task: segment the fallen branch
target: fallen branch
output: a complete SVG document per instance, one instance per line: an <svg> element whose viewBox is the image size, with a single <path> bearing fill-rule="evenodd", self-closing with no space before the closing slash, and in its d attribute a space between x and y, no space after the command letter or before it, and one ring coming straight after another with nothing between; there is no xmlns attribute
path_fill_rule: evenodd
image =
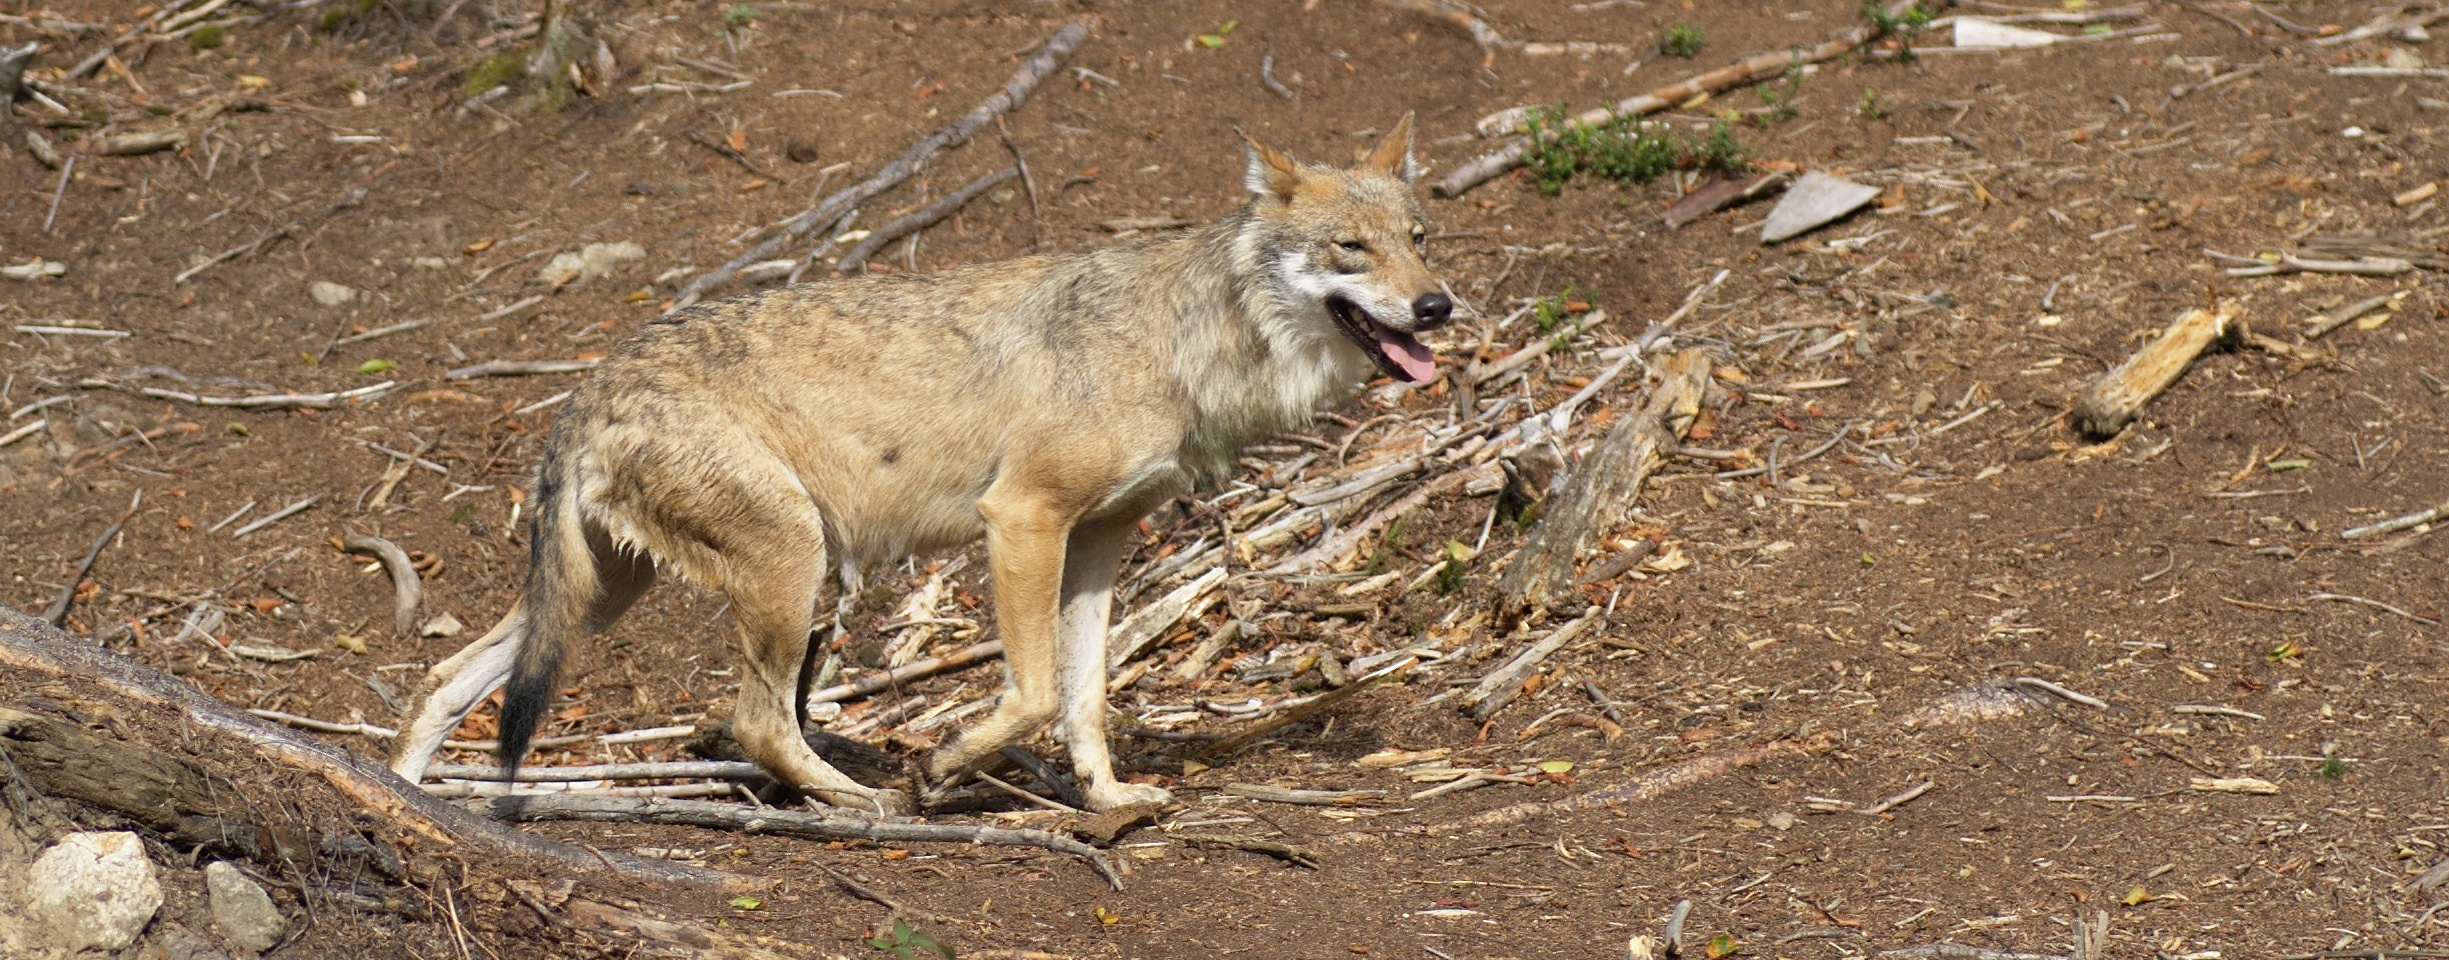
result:
<svg viewBox="0 0 2449 960"><path fill-rule="evenodd" d="M363 188L355 188L314 216L276 229L251 242L231 248L177 274L173 279L174 285L181 284L212 267L257 251L273 241L294 235L314 222L355 206L363 200L367 191Z"/></svg>
<svg viewBox="0 0 2449 960"><path fill-rule="evenodd" d="M1429 499L1449 492L1484 472L1477 469L1453 470L1436 478L1357 523L1343 527L1306 550L1268 569L1267 573L1273 575L1312 572L1326 567L1358 547L1360 542L1399 518L1424 505ZM1495 469L1493 463L1486 468L1492 473Z"/></svg>
<svg viewBox="0 0 2449 960"><path fill-rule="evenodd" d="M2348 323L2367 315L2384 309L2395 299L2404 294L2381 294L2364 299L2320 315L2304 332L2304 339L2308 341L2317 339Z"/></svg>
<svg viewBox="0 0 2449 960"><path fill-rule="evenodd" d="M473 805L486 814L512 823L552 820L680 825L823 840L864 840L872 842L935 842L1036 847L1083 858L1118 891L1123 887L1119 876L1099 851L1082 842L1046 831L981 826L880 821L837 813L821 813L705 801L586 797L562 794L489 799Z"/></svg>
<svg viewBox="0 0 2449 960"><path fill-rule="evenodd" d="M1539 605L1569 589L1577 559L1590 540L1607 530L1635 501L1646 478L1675 449L1697 415L1711 374L1706 352L1695 347L1660 364L1660 381L1640 411L1621 420L1589 453L1551 501L1526 543L1505 571L1499 590L1507 603L1516 608Z"/></svg>
<svg viewBox="0 0 2449 960"><path fill-rule="evenodd" d="M2396 532L2431 523L2449 517L2449 501L2421 511L2359 527L2343 530L2340 535L2342 539L2351 540Z"/></svg>
<svg viewBox="0 0 2449 960"><path fill-rule="evenodd" d="M280 510L251 522L233 531L232 535L233 539L242 539L273 524L312 507L321 501L324 495L317 494L286 506Z"/></svg>
<svg viewBox="0 0 2449 960"><path fill-rule="evenodd" d="M741 761L676 761L555 767L522 766L517 770L514 782L523 783L658 779L703 779L748 780L767 779L769 775L753 763ZM424 771L425 778L431 780L461 780L499 782L510 780L500 767L491 765L435 765Z"/></svg>
<svg viewBox="0 0 2449 960"><path fill-rule="evenodd" d="M1819 752L1839 742L1840 734L1824 732L1804 738L1779 740L1703 756L1642 774L1630 783L1606 790L1551 801L1517 804L1454 820L1408 828L1386 835L1356 831L1336 835L1335 843L1373 843L1389 835L1439 835L1513 825L1587 809L1607 808L1651 801L1667 793L1736 770L1781 757ZM1969 724L2022 716L2038 705L2036 697L2011 680L1997 680L1959 689L1897 720L1899 729L1913 730Z"/></svg>
<svg viewBox="0 0 2449 960"><path fill-rule="evenodd" d="M880 692L898 684L959 669L1001 657L1003 653L1003 643L1000 639L972 645L949 654L921 659L889 671L868 673L851 682L812 692L806 702L811 704L843 701Z"/></svg>
<svg viewBox="0 0 2449 960"><path fill-rule="evenodd" d="M1197 757L1210 758L1228 755L1277 731L1306 719L1356 696L1387 678L1403 674L1419 662L1415 656L1406 658L1354 680L1342 687L1280 712L1244 730L1194 751Z"/></svg>
<svg viewBox="0 0 2449 960"><path fill-rule="evenodd" d="M89 793L60 792L172 832L191 822L219 831L214 821L190 820L183 812L199 813L241 829L204 838L268 844L299 836L298 812L333 804L355 812L331 831L338 842L356 844L377 865L390 864L408 876L438 879L458 876L462 857L543 875L616 873L631 879L742 889L761 887L764 881L674 864L593 851L521 834L429 797L367 760L250 717L187 683L0 607L0 693L11 695L41 684L49 700L85 704L80 713L127 718L110 726L111 734L86 733L146 768L165 772L148 780L110 776ZM322 794L278 800L231 789L232 782L261 782L266 775L290 775L284 786Z"/></svg>
<svg viewBox="0 0 2449 960"><path fill-rule="evenodd" d="M2216 310L2191 309L2170 322L2158 338L2105 375L2084 393L2073 408L2073 423L2087 435L2104 438L2114 436L2137 417L2142 407L2173 383L2198 356L2215 343L2229 339L2244 326L2238 322L2243 308L2235 301L2222 301Z"/></svg>
<svg viewBox="0 0 2449 960"><path fill-rule="evenodd" d="M1198 833L1175 833L1167 835L1172 839L1190 846L1233 849L1257 853L1310 869L1320 869L1321 855L1314 851L1280 842L1245 836Z"/></svg>
<svg viewBox="0 0 2449 960"><path fill-rule="evenodd" d="M710 291L728 283L745 266L772 258L777 251L821 226L836 222L848 211L914 175L935 154L964 142L998 115L1019 107L1034 87L1087 38L1088 26L1074 23L1060 29L992 95L959 120L932 133L864 181L829 196L815 206L791 218L729 262L691 280L674 300L674 311L695 303Z"/></svg>
<svg viewBox="0 0 2449 960"><path fill-rule="evenodd" d="M1518 696L1524 683L1546 658L1564 647L1600 618L1600 607L1593 606L1586 609L1581 617L1557 628L1546 637L1527 648L1499 669L1492 671L1461 697L1461 702L1474 720L1486 720Z"/></svg>
<svg viewBox="0 0 2449 960"><path fill-rule="evenodd" d="M875 252L888 244L918 232L954 214L991 188L1018 177L1020 169L1015 164L980 177L959 189L914 212L877 227L837 262L836 272L849 273L862 267Z"/></svg>
<svg viewBox="0 0 2449 960"><path fill-rule="evenodd" d="M1847 29L1819 46L1765 52L1713 71L1709 71L1619 102L1611 107L1589 110L1574 118L1584 125L1602 124L1618 117L1637 117L1660 111L1706 93L1712 94L1741 85L1776 78L1798 65L1823 61L1842 56L1882 37L1878 26L1867 24ZM1452 199L1523 164L1529 145L1526 137L1463 165L1434 186L1436 196ZM1521 129L1533 108L1517 107L1482 119L1477 126L1485 135L1499 135ZM1918 0L1898 0L1887 7L1888 15L1899 15Z"/></svg>
<svg viewBox="0 0 2449 960"><path fill-rule="evenodd" d="M2064 955L2017 952L1968 946L1951 943L1934 944L1881 951L1877 956L1899 960L2071 960Z"/></svg>
<svg viewBox="0 0 2449 960"><path fill-rule="evenodd" d="M1176 624L1187 618L1199 616L1215 603L1226 574L1222 568L1209 570L1166 595L1122 618L1108 634L1109 669L1115 669L1140 656Z"/></svg>
<svg viewBox="0 0 2449 960"><path fill-rule="evenodd" d="M46 609L42 616L44 622L54 627L63 626L78 589L96 563L100 555L115 539L142 503L143 492L140 488L133 496L129 505L103 532L94 542L75 570L67 578L55 600Z"/></svg>
<svg viewBox="0 0 2449 960"><path fill-rule="evenodd" d="M2232 277L2258 277L2305 272L2382 277L2400 275L2416 270L2415 265L2407 260L2392 258L2364 258L2356 260L2318 260L2301 258L2291 254L2284 254L2277 262L2256 266L2230 268L2225 272Z"/></svg>
<svg viewBox="0 0 2449 960"><path fill-rule="evenodd" d="M445 380L459 381L500 376L516 376L581 372L591 370L602 362L600 358L588 359L518 361L490 361L450 370L445 373Z"/></svg>
<svg viewBox="0 0 2449 960"><path fill-rule="evenodd" d="M351 533L343 539L344 549L354 552L372 555L378 558L394 586L394 633L401 638L414 638L417 629L416 614L421 602L421 578L405 551L389 540Z"/></svg>
<svg viewBox="0 0 2449 960"><path fill-rule="evenodd" d="M98 378L90 378L79 382L80 387L88 389L113 389L153 398L187 403L200 406L263 410L295 408L328 409L348 401L370 397L394 389L398 384L394 380L349 390L315 394L274 394L239 397L215 397L151 387L127 386Z"/></svg>

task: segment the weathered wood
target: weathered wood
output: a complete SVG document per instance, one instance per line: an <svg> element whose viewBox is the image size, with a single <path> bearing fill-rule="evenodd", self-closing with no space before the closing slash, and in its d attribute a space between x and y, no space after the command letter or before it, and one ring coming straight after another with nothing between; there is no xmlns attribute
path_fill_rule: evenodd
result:
<svg viewBox="0 0 2449 960"><path fill-rule="evenodd" d="M2159 337L2093 384L2076 403L2072 413L2074 425L2086 434L2099 439L2114 436L2137 417L2142 407L2176 381L2194 360L2215 343L2232 340L2243 332L2241 305L2234 301L2221 301L2215 309L2191 309L2180 315L2165 328Z"/></svg>
<svg viewBox="0 0 2449 960"><path fill-rule="evenodd" d="M452 867L434 857L492 861L549 874L616 875L628 880L738 889L761 885L748 877L599 852L528 836L425 794L375 763L252 717L179 680L52 628L15 610L0 607L0 697L13 705L0 720L0 746L38 783L64 797L95 804L182 838L205 836L257 845L256 853L330 845L282 838L284 803L269 803L260 791L236 787L261 781L267 769L304 775L326 788L322 797L291 797L354 809L375 863L398 862L408 876L441 875ZM82 724L60 720L73 707Z"/></svg>
<svg viewBox="0 0 2449 960"><path fill-rule="evenodd" d="M528 796L487 798L481 807L492 816L511 821L559 820L670 824L827 840L857 839L878 842L942 842L1034 846L1083 858L1117 890L1123 888L1119 876L1100 852L1079 841L1040 830L882 820L836 812L825 813L681 799L573 796L565 793Z"/></svg>
<svg viewBox="0 0 2449 960"><path fill-rule="evenodd" d="M1711 374L1706 352L1695 347L1660 364L1660 380L1639 412L1622 419L1589 453L1544 510L1529 539L1508 566L1499 587L1507 606L1519 608L1543 605L1569 590L1578 556L1593 538L1615 524L1634 503L1645 480L1679 444L1697 414Z"/></svg>

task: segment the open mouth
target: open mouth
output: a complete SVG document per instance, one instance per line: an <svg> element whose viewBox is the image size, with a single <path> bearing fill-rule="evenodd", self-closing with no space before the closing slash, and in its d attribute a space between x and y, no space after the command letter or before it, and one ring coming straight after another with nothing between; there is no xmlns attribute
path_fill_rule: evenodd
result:
<svg viewBox="0 0 2449 960"><path fill-rule="evenodd" d="M1434 378L1436 370L1434 354L1429 348L1408 334L1378 323L1355 304L1339 296L1329 298L1325 304L1337 324L1382 371L1398 380L1409 382L1422 382Z"/></svg>

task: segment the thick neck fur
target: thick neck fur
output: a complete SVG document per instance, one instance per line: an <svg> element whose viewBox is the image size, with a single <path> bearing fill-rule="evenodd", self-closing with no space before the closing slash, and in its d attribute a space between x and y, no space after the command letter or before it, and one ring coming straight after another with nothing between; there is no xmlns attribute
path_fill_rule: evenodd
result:
<svg viewBox="0 0 2449 960"><path fill-rule="evenodd" d="M1190 430L1182 446L1186 465L1202 472L1222 471L1246 444L1307 424L1319 409L1363 381L1373 369L1366 356L1335 327L1323 303L1306 302L1283 278L1289 259L1297 255L1275 225L1245 209L1189 235L1158 242L1157 246L1180 246L1154 257L1177 270L1161 292L1172 327L1160 347L1175 392L1188 407Z"/></svg>

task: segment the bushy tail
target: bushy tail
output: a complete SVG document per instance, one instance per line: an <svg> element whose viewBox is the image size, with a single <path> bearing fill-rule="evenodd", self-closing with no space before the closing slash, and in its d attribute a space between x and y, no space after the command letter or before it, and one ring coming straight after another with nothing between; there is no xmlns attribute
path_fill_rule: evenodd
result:
<svg viewBox="0 0 2449 960"><path fill-rule="evenodd" d="M506 772L515 773L552 701L567 642L586 629L585 619L602 592L601 580L579 516L574 492L568 488L559 458L548 453L541 467L531 538L531 562L523 602L528 619L504 694L499 726L497 759Z"/></svg>

